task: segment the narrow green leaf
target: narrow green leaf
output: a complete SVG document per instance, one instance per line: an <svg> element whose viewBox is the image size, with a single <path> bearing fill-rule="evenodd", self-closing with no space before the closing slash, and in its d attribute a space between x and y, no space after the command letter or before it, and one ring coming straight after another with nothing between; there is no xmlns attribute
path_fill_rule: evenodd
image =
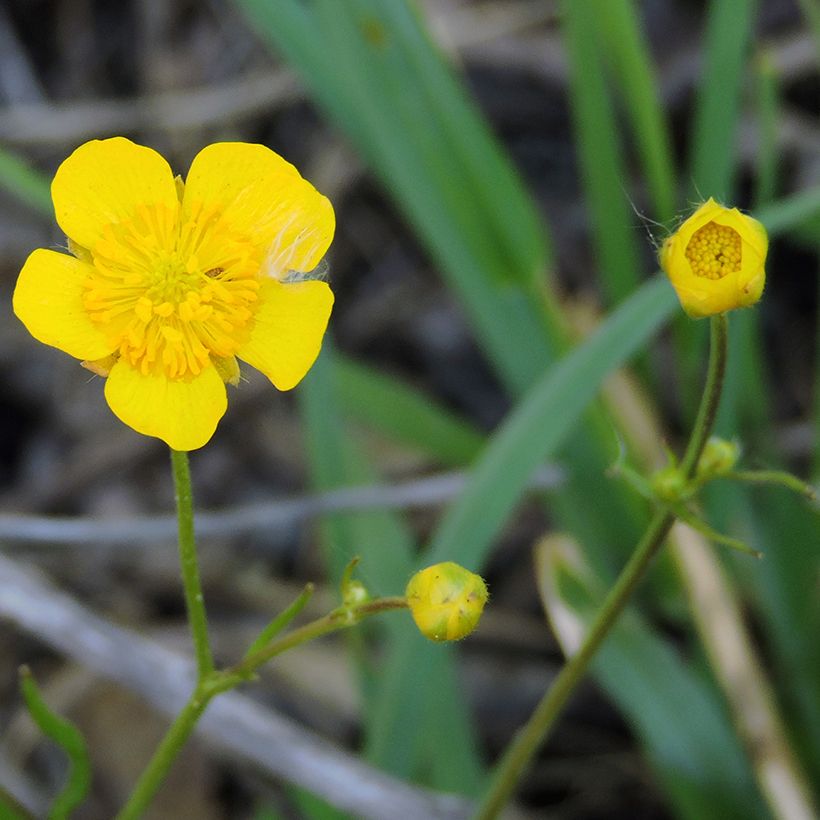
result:
<svg viewBox="0 0 820 820"><path fill-rule="evenodd" d="M0 818L7 820L34 820L34 816L29 812L9 793L4 788L0 787Z"/></svg>
<svg viewBox="0 0 820 820"><path fill-rule="evenodd" d="M426 559L430 563L449 559L475 568L481 566L493 541L521 496L534 468L558 448L577 423L581 414L594 397L606 375L634 354L669 316L678 302L665 278L659 277L644 285L606 320L595 333L542 376L494 434L472 473L468 486L458 501L448 511L433 537Z"/></svg>
<svg viewBox="0 0 820 820"><path fill-rule="evenodd" d="M424 394L395 377L388 376L339 354L336 358L336 373L339 397L347 413L353 418L385 433L398 441L412 446L449 466L462 466L472 461L483 446L485 437L474 425L440 405Z"/></svg>
<svg viewBox="0 0 820 820"><path fill-rule="evenodd" d="M696 197L700 200L711 196L720 201L731 201L732 197L735 166L735 139L740 110L741 93L754 14L757 6L756 0L713 0L708 9L704 68L698 86L699 90L695 110L692 140L691 173Z"/></svg>
<svg viewBox="0 0 820 820"><path fill-rule="evenodd" d="M798 0L799 5L814 38L817 51L818 60L820 60L820 4L815 0Z"/></svg>
<svg viewBox="0 0 820 820"><path fill-rule="evenodd" d="M53 215L49 182L45 176L29 165L22 159L0 147L0 187L37 212L46 216Z"/></svg>
<svg viewBox="0 0 820 820"><path fill-rule="evenodd" d="M432 45L405 0L311 0L303 4L289 0L236 0L260 34L300 70L318 103L342 125L428 247L462 301L482 344L506 386L517 393L525 389L541 365L550 360L559 320L548 293L532 284L543 275L549 261L548 246L533 206L510 165L441 56Z"/></svg>
<svg viewBox="0 0 820 820"><path fill-rule="evenodd" d="M415 547L412 536L400 517L387 511L372 511L367 513L346 513L329 516L322 521L322 541L327 564L332 570L335 583L339 582L345 566L354 555L360 555L362 560L357 573L372 592L378 594L397 594L403 591L412 572ZM350 438L339 414L338 383L335 367L336 356L330 340L326 339L321 356L299 389L300 399L308 440L308 451L314 485L319 491L362 483L372 483L378 479ZM481 780L481 771L466 706L455 685L448 686L442 677L438 697L447 711L457 752L454 758L451 750L436 745L425 759L426 770L422 771L421 746L424 736L416 722L413 733L419 745L407 743L408 755L404 755L404 743L394 744L389 753L378 758L371 744L367 750L368 758L377 759L385 770L407 777L421 773L431 785L441 787L441 778L447 777L447 788L474 794ZM389 618L384 621L393 645L421 638L408 618ZM365 711L370 726L378 720L373 709ZM368 694L373 685L363 676L363 687ZM454 767L456 780L449 779Z"/></svg>
<svg viewBox="0 0 820 820"><path fill-rule="evenodd" d="M253 643L249 647L244 656L246 658L267 646L282 630L286 628L305 606L312 596L314 589L313 584L308 584L300 595L284 610L267 624Z"/></svg>
<svg viewBox="0 0 820 820"><path fill-rule="evenodd" d="M757 119L759 138L759 146L757 160L757 175L755 197L755 206L757 210L771 202L776 194L776 188L779 156L777 144L777 136L779 105L779 96L778 79L774 62L765 50L757 55L756 63Z"/></svg>
<svg viewBox="0 0 820 820"><path fill-rule="evenodd" d="M319 797L303 789L291 789L291 793L298 808L301 817L305 820L354 820L351 815L340 810L329 804Z"/></svg>
<svg viewBox="0 0 820 820"><path fill-rule="evenodd" d="M764 224L770 236L776 236L798 227L803 223L820 215L820 185L796 193L764 206L757 210L754 216Z"/></svg>
<svg viewBox="0 0 820 820"><path fill-rule="evenodd" d="M69 759L69 768L67 782L59 794L54 798L49 813L50 820L63 820L84 801L91 783L91 771L88 753L84 738L74 724L52 712L42 697L28 667L22 666L20 670L20 687L30 715L42 732L60 746Z"/></svg>
<svg viewBox="0 0 820 820"><path fill-rule="evenodd" d="M679 816L693 820L721 820L726 817L765 818L766 814L745 758L745 753L728 719L720 697L708 679L681 658L652 632L651 628L634 612L625 612L593 661L593 672L641 738ZM536 554L537 580L544 604L555 631L565 649L572 650L603 599L603 585L598 582L575 546L552 540L540 544Z"/></svg>
<svg viewBox="0 0 820 820"><path fill-rule="evenodd" d="M473 469L469 484L458 501L449 509L421 560L423 565L451 559L477 571L483 566L492 544L523 493L533 469L561 445L599 389L603 378L637 351L676 307L676 298L665 279L658 278L646 284L606 320L596 333L553 367L536 384L494 435ZM402 727L420 724L438 695L437 677L447 659L414 640L405 640L397 646L388 666L387 681L376 704L377 719L372 743L378 757L389 756L400 744L402 755L413 755L411 744L419 744L419 739L401 735Z"/></svg>
<svg viewBox="0 0 820 820"><path fill-rule="evenodd" d="M412 556L416 548L412 534L400 517L388 511L334 513L324 518L321 526L323 547L334 585L338 587L347 564L357 555L361 557L358 574L375 595L395 594L404 588L413 568ZM335 353L331 341L326 338L321 355L299 389L299 398L307 436L307 449L313 487L320 492L351 485L375 483L378 479L348 434L342 418L334 409L338 407L335 368Z"/></svg>
<svg viewBox="0 0 820 820"><path fill-rule="evenodd" d="M654 72L649 52L640 29L640 23L632 0L593 0L598 30L601 34L606 58L613 68L619 91L624 99L631 128L634 134L655 210L655 219L669 225L676 211L676 197L673 158L669 133L654 80Z"/></svg>
<svg viewBox="0 0 820 820"><path fill-rule="evenodd" d="M625 185L626 176L611 97L604 78L601 41L598 29L597 3L566 0L563 4L564 36L571 68L571 87L570 102L574 116L579 154L591 224L594 229L594 242L604 289L610 304L617 303L634 290L641 278L632 217Z"/></svg>
<svg viewBox="0 0 820 820"><path fill-rule="evenodd" d="M815 783L820 783L820 646L817 639L820 629L820 599L817 594L817 569L820 564L817 510L788 490L769 487L748 495L746 508L740 510L741 519L749 533L748 540L765 554L765 560L753 563L746 576L753 584L756 600L760 601L762 616L759 622L768 639L767 644L775 659L785 712L791 716L791 730L803 764Z"/></svg>

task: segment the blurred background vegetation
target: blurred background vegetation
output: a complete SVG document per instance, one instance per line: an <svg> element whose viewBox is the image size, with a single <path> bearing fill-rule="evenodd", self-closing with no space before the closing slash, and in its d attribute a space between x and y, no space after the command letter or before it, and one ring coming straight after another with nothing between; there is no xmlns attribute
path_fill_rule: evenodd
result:
<svg viewBox="0 0 820 820"><path fill-rule="evenodd" d="M258 702L364 757L362 795L373 767L430 789L476 797L493 762L529 713L633 546L648 515L647 505L606 472L624 446L632 463L650 469L687 433L701 386L707 327L686 319L656 268L655 249L680 218L708 196L751 210L772 236L766 295L757 309L732 317L729 383L717 431L743 441L748 466L789 468L810 481L819 477L818 255L820 251L820 8L815 0L392 0L8 0L0 6L0 292L7 320L0 323L0 529L1 785L38 815L62 779L65 764L24 715L15 668L31 664L49 702L77 723L91 744L95 776L82 818L111 817L161 735L166 718L146 705L151 683L78 647L90 611L181 653L189 652L171 526L163 518L174 505L165 447L122 426L105 407L101 384L64 355L37 345L10 313L14 279L30 249L64 244L53 220L47 181L63 158L86 139L121 134L158 149L182 174L201 146L220 139L263 142L293 162L335 205L339 229L328 259L337 304L321 360L294 394L277 394L260 375L247 371L214 438L192 461L197 507L211 512L202 544L204 581L218 655L228 661L308 579L320 582L319 613L350 555L362 555L361 576L375 594L399 594L416 564L452 558L486 575L491 605L478 632L457 649L427 645L398 614L351 640L314 644L280 659L249 692ZM728 555L680 529L520 789L520 812L553 817L811 818L820 788L820 552L817 510L780 490L715 486L705 500L711 524L751 543L765 558ZM228 755L208 736L185 752L152 817L336 817L341 807L358 816L395 817L395 804L342 798L318 756L313 781L297 766L265 764L242 731ZM66 593L52 611L36 595L49 595L41 569ZM59 628L81 602L76 631ZM34 584L16 597L18 570ZM140 654L121 636L121 651Z"/></svg>

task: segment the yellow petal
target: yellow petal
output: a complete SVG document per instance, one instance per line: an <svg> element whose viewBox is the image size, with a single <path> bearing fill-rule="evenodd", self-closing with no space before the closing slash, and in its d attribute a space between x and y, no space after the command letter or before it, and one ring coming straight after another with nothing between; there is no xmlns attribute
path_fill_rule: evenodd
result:
<svg viewBox="0 0 820 820"><path fill-rule="evenodd" d="M184 451L198 449L208 442L227 407L226 388L215 368L208 366L197 376L187 380L171 380L161 373L145 375L121 359L111 370L105 386L105 395L111 409L120 420L140 433L162 439L173 449Z"/></svg>
<svg viewBox="0 0 820 820"><path fill-rule="evenodd" d="M13 297L13 311L35 338L44 343L55 347L79 359L97 360L106 356L113 351L98 326L91 321L82 304L83 282L93 269L87 264L69 255L39 248L29 256L18 278Z"/></svg>
<svg viewBox="0 0 820 820"><path fill-rule="evenodd" d="M723 225L726 221L721 219L729 210L710 197L707 201L703 203L678 227L675 234L681 247L685 249L693 235L702 227L712 221L717 221Z"/></svg>
<svg viewBox="0 0 820 820"><path fill-rule="evenodd" d="M217 143L204 148L194 159L185 183L183 210L186 215L196 215L202 209L215 209L235 231L246 236L260 250L261 258L266 259L269 274L280 276L291 270L305 272L314 269L326 252L335 231L335 216L330 202L303 179L292 165L265 146L245 143Z"/></svg>
<svg viewBox="0 0 820 820"><path fill-rule="evenodd" d="M308 281L284 284L272 279L265 279L258 292L259 306L249 340L237 352L237 357L263 372L279 390L288 390L296 386L310 368L318 355L334 299L332 292L326 282Z"/></svg>
<svg viewBox="0 0 820 820"><path fill-rule="evenodd" d="M169 165L157 152L121 137L90 141L77 148L59 167L52 183L52 194L57 222L69 238L85 248L92 248L102 236L104 226L133 218L139 206L164 205L175 212L178 205L175 182Z"/></svg>

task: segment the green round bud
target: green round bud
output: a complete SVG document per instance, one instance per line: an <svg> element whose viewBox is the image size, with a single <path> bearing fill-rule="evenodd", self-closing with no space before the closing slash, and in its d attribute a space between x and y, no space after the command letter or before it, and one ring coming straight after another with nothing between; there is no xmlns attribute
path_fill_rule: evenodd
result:
<svg viewBox="0 0 820 820"><path fill-rule="evenodd" d="M698 479L706 479L727 474L734 468L741 455L741 448L737 442L724 440L718 437L711 437L707 442L698 463L696 475Z"/></svg>
<svg viewBox="0 0 820 820"><path fill-rule="evenodd" d="M685 494L687 487L687 483L685 477L675 465L669 465L654 473L650 479L652 488L656 496L664 501L673 502L679 501Z"/></svg>

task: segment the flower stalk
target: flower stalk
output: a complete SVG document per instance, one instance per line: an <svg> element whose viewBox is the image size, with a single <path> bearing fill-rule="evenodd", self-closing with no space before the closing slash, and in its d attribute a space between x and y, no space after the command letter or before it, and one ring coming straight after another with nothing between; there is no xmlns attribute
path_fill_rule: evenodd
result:
<svg viewBox="0 0 820 820"><path fill-rule="evenodd" d="M672 510L662 507L655 514L618 579L607 595L576 654L569 658L525 725L510 744L499 764L475 815L476 820L489 820L496 817L509 799L534 755L546 738L576 686L585 675L593 657L608 635L655 556L659 552L676 517ZM680 467L682 473L688 480L694 477L700 457L713 428L724 381L727 355L728 321L724 313L711 317L710 355L705 386L698 412Z"/></svg>
<svg viewBox="0 0 820 820"><path fill-rule="evenodd" d="M218 695L252 679L257 671L270 660L288 650L323 636L355 625L365 618L385 612L408 607L404 597L386 597L372 600L352 608L340 607L330 613L299 628L247 656L234 666L221 670L212 670L199 680L193 693L183 709L175 719L140 778L128 801L114 820L135 820L141 816L150 803L210 702Z"/></svg>
<svg viewBox="0 0 820 820"><path fill-rule="evenodd" d="M195 540L194 525L193 498L188 453L171 449L171 456L178 524L178 542L181 570L188 620L197 662L198 678L200 682L215 668L208 633L207 618L201 584Z"/></svg>
<svg viewBox="0 0 820 820"><path fill-rule="evenodd" d="M300 597L284 612L267 626L238 663L222 670L215 669L208 631L208 626L197 556L194 527L192 490L188 456L186 452L171 450L178 523L180 564L188 618L197 665L197 678L194 690L185 706L174 720L139 779L126 803L117 815L115 820L136 820L145 812L212 699L221 693L253 678L258 669L273 658L288 650L317 638L355 625L365 618L384 612L408 607L405 597L388 597L344 603L326 615L277 638L279 633L298 613L312 594L312 585L308 585Z"/></svg>

